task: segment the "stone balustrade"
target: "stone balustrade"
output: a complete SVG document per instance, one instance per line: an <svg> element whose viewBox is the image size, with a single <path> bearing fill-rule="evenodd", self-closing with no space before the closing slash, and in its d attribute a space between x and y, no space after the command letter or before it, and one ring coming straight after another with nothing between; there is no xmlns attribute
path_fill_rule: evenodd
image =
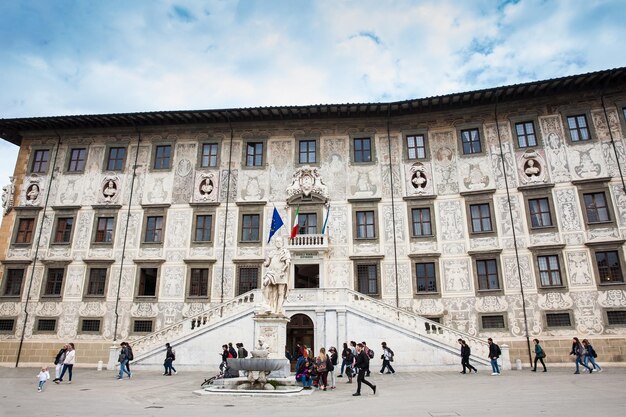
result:
<svg viewBox="0 0 626 417"><path fill-rule="evenodd" d="M289 249L296 250L300 249L305 250L310 249L314 249L318 250L323 249L327 249L328 247L327 237L323 234L302 234L289 239Z"/></svg>

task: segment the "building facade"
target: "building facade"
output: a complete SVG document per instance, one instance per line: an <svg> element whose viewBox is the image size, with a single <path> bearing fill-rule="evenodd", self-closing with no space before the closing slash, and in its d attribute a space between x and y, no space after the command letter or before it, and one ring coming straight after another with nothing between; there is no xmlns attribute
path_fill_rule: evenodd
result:
<svg viewBox="0 0 626 417"><path fill-rule="evenodd" d="M527 338L541 338L552 361L566 360L572 336L590 338L603 361L622 361L626 352L626 268L624 264L626 231L626 68L550 80L404 102L56 117L0 120L1 137L21 147L13 178L4 189L0 249L0 363L46 363L62 342L74 341L84 365L108 360L111 343L127 340L136 345L140 362L155 363L166 340L178 346L177 360L186 365L212 365L222 343L243 341L248 347L264 335L255 334L252 315L259 306L265 256L277 238L283 240L291 252L287 340L289 350L299 341L318 347L342 344L345 340L365 340L377 350L384 339L394 348L399 369L457 363L457 337L467 338L480 353L487 336L510 346L510 358L528 361ZM285 223L268 244L274 208ZM292 224L297 223L298 234L290 239Z"/></svg>

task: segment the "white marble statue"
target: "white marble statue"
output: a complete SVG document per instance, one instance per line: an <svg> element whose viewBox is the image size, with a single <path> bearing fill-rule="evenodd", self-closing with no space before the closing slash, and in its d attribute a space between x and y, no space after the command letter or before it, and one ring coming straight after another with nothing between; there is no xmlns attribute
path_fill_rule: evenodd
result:
<svg viewBox="0 0 626 417"><path fill-rule="evenodd" d="M291 262L289 250L285 249L281 238L275 238L275 249L270 252L265 261L264 265L266 269L263 279L263 294L266 305L266 312L270 314L280 315L284 315L283 305L287 295L289 267Z"/></svg>
<svg viewBox="0 0 626 417"><path fill-rule="evenodd" d="M14 191L15 189L14 184L15 180L14 177L10 177L10 183L6 185L2 188L2 199L3 215L8 214L11 210L13 206Z"/></svg>

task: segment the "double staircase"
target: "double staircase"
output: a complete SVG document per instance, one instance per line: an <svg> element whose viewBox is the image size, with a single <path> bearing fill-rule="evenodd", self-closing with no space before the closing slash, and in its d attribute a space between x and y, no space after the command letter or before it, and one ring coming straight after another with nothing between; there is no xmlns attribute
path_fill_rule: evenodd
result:
<svg viewBox="0 0 626 417"><path fill-rule="evenodd" d="M355 291L343 288L327 288L325 289L291 289L284 307L287 313L323 307L328 310L341 309L392 329L396 331L454 355L459 355L460 349L458 338L464 339L471 348L473 361L488 366L488 344L484 341L457 330L427 319L411 311L400 309ZM132 341L135 358L133 362L140 362L144 359L164 350L164 344L168 342L173 345L179 345L189 339L210 331L220 326L251 315L261 310L263 301L261 291L257 289L241 295L233 299L150 334Z"/></svg>

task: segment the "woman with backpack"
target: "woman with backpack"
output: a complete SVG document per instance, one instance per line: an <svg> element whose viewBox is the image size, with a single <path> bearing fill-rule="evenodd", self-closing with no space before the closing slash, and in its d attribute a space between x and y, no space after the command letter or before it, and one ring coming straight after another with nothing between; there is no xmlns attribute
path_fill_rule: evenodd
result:
<svg viewBox="0 0 626 417"><path fill-rule="evenodd" d="M171 376L173 370L175 375L177 372L173 365L173 361L175 360L175 353L173 349L171 347L169 343L166 343L165 348L166 346L166 355L165 359L164 364L165 371L163 375L166 376Z"/></svg>
<svg viewBox="0 0 626 417"><path fill-rule="evenodd" d="M575 355L575 359L576 369L574 374L580 374L579 365L581 365L587 369L588 369L590 373L593 371L593 368L588 367L583 361L583 357L585 356L585 349L577 337L574 337L571 350L570 355Z"/></svg>
<svg viewBox="0 0 626 417"><path fill-rule="evenodd" d="M321 390L326 391L327 385L327 381L329 369L332 367L332 363L330 361L330 357L326 354L326 350L322 347L320 350L319 356L316 358L315 363L317 374L318 388Z"/></svg>
<svg viewBox="0 0 626 417"><path fill-rule="evenodd" d="M346 366L350 366L351 364L347 359L351 352L346 342L344 342L343 345L342 354L341 352L342 361L339 377L343 377L343 374L346 368Z"/></svg>
<svg viewBox="0 0 626 417"><path fill-rule="evenodd" d="M584 359L584 365L587 366L589 361L593 364L593 369L599 371L597 372L602 372L602 368L596 363L595 358L597 358L597 354L593 347L586 338L582 342L583 347L585 348Z"/></svg>
<svg viewBox="0 0 626 417"><path fill-rule="evenodd" d="M537 361L540 361L543 367L543 372L547 372L546 366L544 362L544 357L545 359L546 355L541 346L539 340L535 338L533 341L535 344L535 352L534 367L531 371L536 372L537 368Z"/></svg>

